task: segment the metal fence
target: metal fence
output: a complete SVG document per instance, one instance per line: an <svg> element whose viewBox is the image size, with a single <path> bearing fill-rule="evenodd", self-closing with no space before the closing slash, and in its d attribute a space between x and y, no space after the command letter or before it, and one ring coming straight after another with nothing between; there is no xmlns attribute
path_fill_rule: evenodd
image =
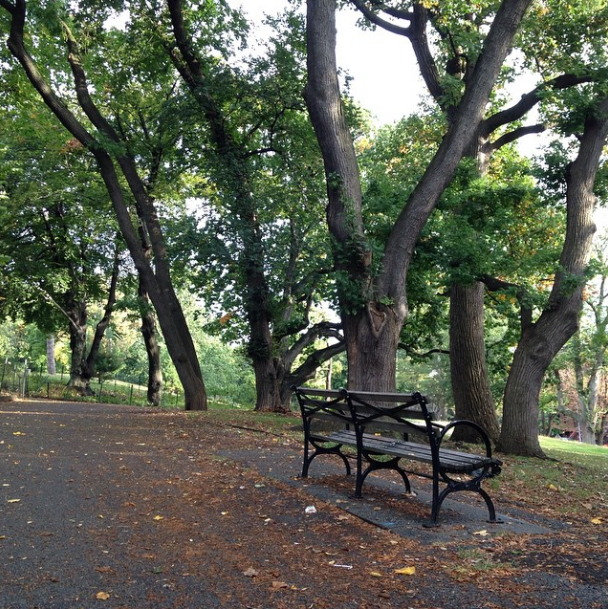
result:
<svg viewBox="0 0 608 609"><path fill-rule="evenodd" d="M64 399L135 405L147 405L147 387L139 383L135 383L114 378L101 377L92 379L90 384L93 395L89 396L82 396L68 386L70 376L68 370L61 366L56 374L48 374L45 364L33 369L23 358L13 362L7 358L2 358L0 366L0 390L22 398L29 397L47 399ZM183 393L174 389L164 389L162 397L161 407L180 407L183 403Z"/></svg>

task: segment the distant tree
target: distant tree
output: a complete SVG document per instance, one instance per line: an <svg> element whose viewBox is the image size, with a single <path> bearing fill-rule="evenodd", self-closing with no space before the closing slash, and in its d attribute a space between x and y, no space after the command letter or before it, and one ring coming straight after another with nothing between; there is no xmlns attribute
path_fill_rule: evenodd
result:
<svg viewBox="0 0 608 609"><path fill-rule="evenodd" d="M114 7L83 2L78 5L59 2L43 6L23 0L0 0L0 6L8 20L8 48L44 102L74 139L92 156L104 181L123 237L157 313L166 343L184 388L186 409L206 409L206 393L199 364L190 333L174 289L168 264L161 220L156 199L146 183L139 165L144 150L133 145L123 120L125 116L120 110L121 101L104 80L116 83L119 74L125 87L135 80L144 87L168 86L167 91L172 91L165 64L156 62L151 48L146 52L132 40L129 46L124 45L125 37L115 32L109 34L103 24ZM140 71L114 61L118 57L127 60L137 57L142 61ZM113 53L111 48L97 46L101 41L122 43L116 47L129 52L128 56ZM149 239L150 252L141 241L140 225ZM30 38L27 33L30 28L37 28L43 35ZM82 52L77 38L87 42ZM64 56L67 49L67 64L61 63ZM38 54L38 63L34 58L33 53ZM5 20L0 27L7 28Z"/></svg>
<svg viewBox="0 0 608 609"><path fill-rule="evenodd" d="M4 271L10 274L11 289L5 296L0 311L36 323L43 332L51 333L66 326L70 337L72 359L69 384L80 392L91 393L90 384L102 339L111 317L116 298L122 243L117 239L104 188L86 161L72 151L70 143L61 146L53 129L45 130L49 124L39 119L37 134L31 133L22 145L7 140L3 148L0 178L5 185L5 198L0 213L0 252L6 259ZM87 345L88 307L92 299L104 298L106 303L103 315L96 325L92 341ZM21 125L31 121L31 117L23 116Z"/></svg>

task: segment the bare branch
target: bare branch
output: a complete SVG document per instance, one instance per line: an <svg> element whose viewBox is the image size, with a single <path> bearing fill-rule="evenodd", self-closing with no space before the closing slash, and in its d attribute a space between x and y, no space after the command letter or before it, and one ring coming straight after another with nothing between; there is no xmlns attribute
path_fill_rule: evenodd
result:
<svg viewBox="0 0 608 609"><path fill-rule="evenodd" d="M404 36L409 37L411 28L399 26L380 17L373 11L361 0L350 0L353 5L373 24L386 30L393 33ZM403 11L399 11L395 9L389 10L382 8L383 11L392 16L405 19L411 19L411 15L408 13Z"/></svg>

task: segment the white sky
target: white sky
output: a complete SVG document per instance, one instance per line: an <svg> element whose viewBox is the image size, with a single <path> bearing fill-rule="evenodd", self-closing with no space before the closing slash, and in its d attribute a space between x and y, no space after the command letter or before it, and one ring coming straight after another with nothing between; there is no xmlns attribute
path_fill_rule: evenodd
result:
<svg viewBox="0 0 608 609"><path fill-rule="evenodd" d="M426 89L421 79L413 52L407 39L380 29L365 32L356 26L357 14L354 10L342 10L337 12L337 55L339 67L347 71L351 77L351 94L360 105L370 111L379 125L394 122L414 112ZM276 15L288 7L288 0L228 0L233 7L242 7L252 20L261 23L264 14ZM538 144L537 136L529 136L522 139L521 148L524 153L534 153ZM608 209L599 208L596 214L596 221L601 231L608 227ZM529 80L523 82L522 92L530 89L535 85Z"/></svg>
<svg viewBox="0 0 608 609"><path fill-rule="evenodd" d="M370 111L379 124L392 123L413 112L418 104L421 94L425 89L419 74L411 46L406 38L382 30L364 31L356 27L357 13L353 10L340 10L337 15L337 55L339 67L345 70L352 77L351 86L351 94L360 105ZM288 5L287 0L228 0L233 7L241 7L253 21L260 22L265 14L275 15L283 11Z"/></svg>

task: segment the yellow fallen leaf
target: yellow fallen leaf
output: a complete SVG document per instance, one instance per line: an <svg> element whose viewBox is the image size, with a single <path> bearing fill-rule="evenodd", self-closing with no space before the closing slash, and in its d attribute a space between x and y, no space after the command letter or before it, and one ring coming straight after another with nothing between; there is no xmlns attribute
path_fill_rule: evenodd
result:
<svg viewBox="0 0 608 609"><path fill-rule="evenodd" d="M603 523L603 520L600 518L593 518L591 521L592 524L599 525Z"/></svg>
<svg viewBox="0 0 608 609"><path fill-rule="evenodd" d="M410 567L406 567L394 570L396 574L398 574L411 576L415 575L416 571L415 565Z"/></svg>
<svg viewBox="0 0 608 609"><path fill-rule="evenodd" d="M271 585L272 585L272 588L277 589L288 588L289 586L286 582L278 581L273 581Z"/></svg>
<svg viewBox="0 0 608 609"><path fill-rule="evenodd" d="M547 488L552 491L559 491L559 488L557 487L553 484L549 484Z"/></svg>
<svg viewBox="0 0 608 609"><path fill-rule="evenodd" d="M370 575L374 577L378 577L380 578L384 576L380 573L375 571L371 571L370 574Z"/></svg>
<svg viewBox="0 0 608 609"><path fill-rule="evenodd" d="M108 600L110 597L110 595L106 592L101 591L97 593L95 597L98 600Z"/></svg>
<svg viewBox="0 0 608 609"><path fill-rule="evenodd" d="M153 517L153 520L158 521L165 519L164 518L164 517L160 515L157 515Z"/></svg>
<svg viewBox="0 0 608 609"><path fill-rule="evenodd" d="M7 502L10 503L18 503L22 500L20 499L8 499Z"/></svg>
<svg viewBox="0 0 608 609"><path fill-rule="evenodd" d="M488 535L488 531L484 529L484 530L477 531L472 534L479 536L484 537Z"/></svg>
<svg viewBox="0 0 608 609"><path fill-rule="evenodd" d="M19 436L26 435L25 433L18 431L17 432L13 432L14 437L15 436Z"/></svg>

